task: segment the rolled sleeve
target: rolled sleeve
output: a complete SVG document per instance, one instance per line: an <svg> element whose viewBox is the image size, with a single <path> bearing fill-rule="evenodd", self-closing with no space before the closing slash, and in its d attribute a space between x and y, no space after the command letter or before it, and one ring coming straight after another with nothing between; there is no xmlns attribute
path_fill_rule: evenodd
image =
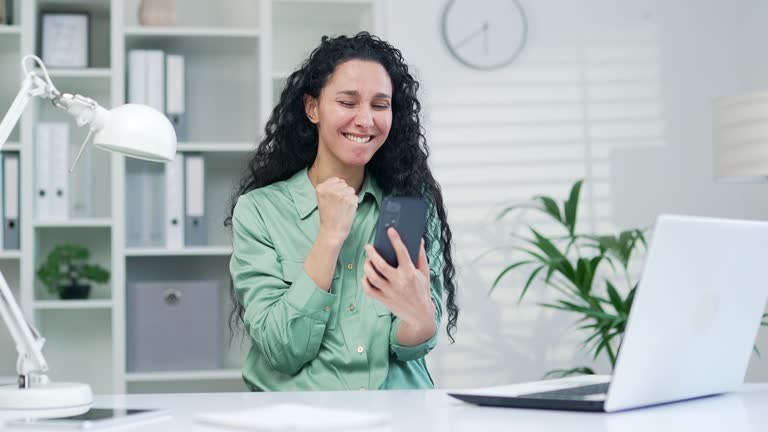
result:
<svg viewBox="0 0 768 432"><path fill-rule="evenodd" d="M436 346L441 323L442 309L443 282L442 273L442 262L441 251L437 240L433 240L427 253L430 269L430 276L431 294L432 300L435 306L435 332L430 339L418 345L412 346L404 346L400 344L397 336L397 332L401 322L400 318L394 318L390 332L390 351L398 360L405 361L415 360L424 357ZM439 239L439 225L433 221L430 225L431 239Z"/></svg>
<svg viewBox="0 0 768 432"><path fill-rule="evenodd" d="M302 269L288 278L273 246L264 222L251 196L245 195L239 198L233 214L233 252L230 262L230 269L236 297L245 309L243 320L254 345L272 368L286 374L292 375L317 356L336 296L318 288Z"/></svg>
<svg viewBox="0 0 768 432"><path fill-rule="evenodd" d="M331 314L332 309L336 307L336 295L325 291L319 288L303 269L302 269L284 297L285 301L299 313L312 319L327 322Z"/></svg>
<svg viewBox="0 0 768 432"><path fill-rule="evenodd" d="M432 337L426 341L418 345L412 346L406 346L400 345L397 336L397 332L402 321L397 317L393 322L390 334L390 347L392 352L398 360L405 361L415 360L426 356L436 345L439 332L439 328L436 328L436 330Z"/></svg>

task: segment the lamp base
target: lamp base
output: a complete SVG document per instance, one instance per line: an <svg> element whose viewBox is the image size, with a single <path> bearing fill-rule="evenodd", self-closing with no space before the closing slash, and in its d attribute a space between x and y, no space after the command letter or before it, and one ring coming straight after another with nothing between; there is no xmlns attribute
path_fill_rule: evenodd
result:
<svg viewBox="0 0 768 432"><path fill-rule="evenodd" d="M23 411L42 416L47 416L52 414L48 411L63 411L82 408L87 409L92 404L93 396L90 386L86 384L76 383L49 383L41 384L28 388L19 388L15 385L0 386L0 413L6 411Z"/></svg>

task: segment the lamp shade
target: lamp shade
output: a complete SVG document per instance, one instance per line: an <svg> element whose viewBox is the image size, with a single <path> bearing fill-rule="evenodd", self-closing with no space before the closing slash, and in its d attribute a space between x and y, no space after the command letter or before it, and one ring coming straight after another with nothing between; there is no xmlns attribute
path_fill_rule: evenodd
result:
<svg viewBox="0 0 768 432"><path fill-rule="evenodd" d="M136 104L126 104L106 112L103 120L103 126L95 132L93 142L97 147L135 158L158 162L165 162L172 161L175 157L177 142L175 132L170 122L164 114L148 106Z"/></svg>
<svg viewBox="0 0 768 432"><path fill-rule="evenodd" d="M768 92L763 92L730 97L719 98L714 101L713 112L713 118L714 174L717 179L735 181L764 181L768 179Z"/></svg>

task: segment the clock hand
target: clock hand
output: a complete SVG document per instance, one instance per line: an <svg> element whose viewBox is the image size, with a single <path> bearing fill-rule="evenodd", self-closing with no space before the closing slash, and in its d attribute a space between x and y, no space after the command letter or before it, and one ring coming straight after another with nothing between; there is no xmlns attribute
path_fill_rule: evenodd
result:
<svg viewBox="0 0 768 432"><path fill-rule="evenodd" d="M488 22L486 21L481 27L466 37L458 43L456 44L454 49L458 49L457 50L481 33L486 32L488 27Z"/></svg>
<svg viewBox="0 0 768 432"><path fill-rule="evenodd" d="M484 46L485 54L488 55L488 33L489 23L486 21L483 26L483 34Z"/></svg>

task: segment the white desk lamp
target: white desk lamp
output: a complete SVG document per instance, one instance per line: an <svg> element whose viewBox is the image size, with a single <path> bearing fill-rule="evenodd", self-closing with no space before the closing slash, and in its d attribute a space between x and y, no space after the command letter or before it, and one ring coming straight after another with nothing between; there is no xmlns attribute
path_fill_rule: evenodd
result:
<svg viewBox="0 0 768 432"><path fill-rule="evenodd" d="M768 92L756 92L737 96L723 97L715 100L713 106L713 164L715 179L731 182L766 182L768 178Z"/></svg>
<svg viewBox="0 0 768 432"><path fill-rule="evenodd" d="M173 160L176 152L176 136L172 125L164 115L155 109L143 105L127 104L108 111L89 98L60 92L55 88L42 61L37 56L27 56L22 59L22 65L25 75L21 88L5 116L0 123L0 151L31 98L38 97L51 100L54 106L65 110L75 117L78 126L88 126L89 133L78 154L75 165L92 135L95 146L131 157L152 161L165 162ZM0 271L0 313L15 343L18 354L17 369L19 378L18 385L0 386L0 412L7 410L31 412L43 415L91 406L92 392L89 385L77 383L54 383L49 381L46 374L48 366L42 352L45 340L23 316L4 277ZM40 68L42 76L26 67L27 60L33 60Z"/></svg>

